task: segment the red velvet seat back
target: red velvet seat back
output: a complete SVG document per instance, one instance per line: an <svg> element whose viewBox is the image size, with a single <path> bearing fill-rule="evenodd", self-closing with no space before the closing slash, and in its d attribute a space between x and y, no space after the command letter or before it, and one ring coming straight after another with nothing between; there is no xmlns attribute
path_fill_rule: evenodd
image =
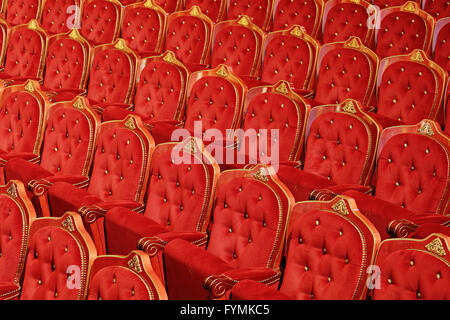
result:
<svg viewBox="0 0 450 320"><path fill-rule="evenodd" d="M331 104L343 102L347 98L355 99L365 105L367 105L373 95L375 88L376 75L378 70L379 60L375 53L363 45L359 39L355 37L351 37L346 42L332 43L322 46L319 53L317 68L317 84L315 97L315 101L322 104Z"/></svg>
<svg viewBox="0 0 450 320"><path fill-rule="evenodd" d="M277 177L271 168L260 165L256 165L248 169L224 171L219 178L215 198L215 204L212 215L210 239L206 250L236 268L258 267L278 268L281 257L287 219L294 203L294 199L291 193Z"/></svg>
<svg viewBox="0 0 450 320"><path fill-rule="evenodd" d="M231 67L236 74L240 76L247 76L256 77L259 73L261 62L263 35L262 30L252 23L247 16L243 16L236 20L229 21L229 20L221 22L215 25L213 36L211 59L211 66L215 67L220 64L225 64Z"/></svg>
<svg viewBox="0 0 450 320"><path fill-rule="evenodd" d="M11 282L17 285L21 284L22 277L25 264L26 253L29 243L29 229L31 224L36 218L36 214L33 206L26 194L25 188L21 182L13 180L4 186L0 186L0 231L2 235L0 239L0 282Z"/></svg>
<svg viewBox="0 0 450 320"><path fill-rule="evenodd" d="M446 17L437 21L435 31L433 37L432 49L433 55L433 60L441 66L445 71L450 72L450 61L449 57L450 43L450 17Z"/></svg>
<svg viewBox="0 0 450 320"><path fill-rule="evenodd" d="M38 22L36 20L32 20L29 24L17 26L12 28L8 42L4 72L9 76L24 78L39 78L42 76L46 54L47 41L45 33L40 27Z"/></svg>
<svg viewBox="0 0 450 320"><path fill-rule="evenodd" d="M204 14L205 14L215 23L223 21L226 16L227 12L227 6L228 0L185 0L185 9L189 9L195 5L199 7Z"/></svg>
<svg viewBox="0 0 450 320"><path fill-rule="evenodd" d="M196 138L191 137L180 143L164 143L157 146L152 157L151 170L147 197L146 208L144 215L164 226L171 231L194 231L205 232L208 225L212 207L213 195L220 172L219 166L211 155L204 150L203 143ZM173 160L173 154L179 155L180 159Z"/></svg>
<svg viewBox="0 0 450 320"><path fill-rule="evenodd" d="M184 107L188 77L188 72L185 66L175 58L173 52L168 51L160 56L150 57L140 61L138 72L138 80L136 86L136 92L134 98L135 112L146 116L154 120L180 120L184 114Z"/></svg>
<svg viewBox="0 0 450 320"><path fill-rule="evenodd" d="M271 16L273 8L273 0L232 0L228 0L228 7L227 18L231 20L232 19L237 19L243 15L248 16L252 22L260 28L265 31L269 31L271 28Z"/></svg>
<svg viewBox="0 0 450 320"><path fill-rule="evenodd" d="M80 7L80 0L45 0L43 1L42 27L46 30L48 34L53 34L66 33L70 31L72 27L77 27L77 22L79 21L81 8Z"/></svg>
<svg viewBox="0 0 450 320"><path fill-rule="evenodd" d="M97 45L114 42L120 34L121 10L121 4L116 0L86 0L83 5L81 15L81 28L80 33L94 45Z"/></svg>
<svg viewBox="0 0 450 320"><path fill-rule="evenodd" d="M183 1L181 0L155 0L155 4L161 7L165 12L169 14L175 12L175 11L179 11L182 9L183 5Z"/></svg>
<svg viewBox="0 0 450 320"><path fill-rule="evenodd" d="M4 66L7 48L8 45L9 31L10 30L6 21L2 19L0 19L0 67Z"/></svg>
<svg viewBox="0 0 450 320"><path fill-rule="evenodd" d="M313 37L316 37L320 28L322 19L324 2L323 0L297 1L284 0L274 0L273 19L273 30L283 30L288 28L293 25L299 25L305 28L306 32Z"/></svg>
<svg viewBox="0 0 450 320"><path fill-rule="evenodd" d="M358 184L367 185L373 171L378 140L382 129L368 114L363 111L361 104L353 100L347 100L339 105L318 106L312 109L308 120L306 138L306 151L303 170L323 176L338 184Z"/></svg>
<svg viewBox="0 0 450 320"><path fill-rule="evenodd" d="M76 97L73 101L57 103L52 105L49 111L41 159L41 167L56 175L72 175L87 176L89 172L92 161L99 123L98 117L90 110L87 98Z"/></svg>
<svg viewBox="0 0 450 320"><path fill-rule="evenodd" d="M161 54L163 46L166 29L167 16L163 10L153 4L152 0L149 0L144 3L140 3L128 6L124 9L122 25L121 36L127 43L127 45L139 55L156 54Z"/></svg>
<svg viewBox="0 0 450 320"><path fill-rule="evenodd" d="M17 25L26 24L33 19L41 20L40 19L42 12L42 1L38 0L6 0L6 16L5 18L9 25L13 26Z"/></svg>
<svg viewBox="0 0 450 320"><path fill-rule="evenodd" d="M433 16L436 20L444 18L450 16L450 9L449 5L447 1L441 0L423 0L423 5L422 3L423 10L427 12Z"/></svg>
<svg viewBox="0 0 450 320"><path fill-rule="evenodd" d="M378 6L381 10L382 9L390 7L402 6L406 1L404 0L372 0L373 4ZM414 1L418 3L421 1Z"/></svg>
<svg viewBox="0 0 450 320"><path fill-rule="evenodd" d="M443 134L436 122L429 120L424 120L416 125L391 127L384 130L381 136L377 158L377 176L375 196L382 199L403 207L418 214L448 214L449 208L449 177L450 171L448 159L450 142L448 137Z"/></svg>
<svg viewBox="0 0 450 320"><path fill-rule="evenodd" d="M365 300L367 291L366 281L368 277L367 268L372 265L380 242L380 235L373 225L358 209L354 200L344 196L339 196L328 202L316 201L297 203L293 208L289 223L286 240L286 267L280 291L293 299L302 300L316 299L321 300Z"/></svg>
<svg viewBox="0 0 450 320"><path fill-rule="evenodd" d="M134 91L134 87L136 74L136 67L137 59L135 55L126 45L124 39L119 39L113 44L108 44L99 46L94 49L94 55L90 70L90 75L88 87L88 97L91 101L102 104L113 103L119 103L124 104L129 103Z"/></svg>
<svg viewBox="0 0 450 320"><path fill-rule="evenodd" d="M251 145L258 146L257 155L257 159L260 163L260 157L270 156L274 158L274 151L272 149L272 143L276 144L278 149L278 157L279 161L298 160L300 156L303 145L304 134L310 108L303 99L292 91L287 82L281 81L272 86L258 87L249 90L245 104L245 115L243 129L246 131L254 130L258 133L262 129L268 130L267 135L262 134L257 137L258 141L245 141L246 151L247 154ZM279 131L272 136L272 130L277 130ZM260 147L266 145L267 148ZM262 139L262 143L258 142ZM241 145L241 153L243 148Z"/></svg>
<svg viewBox="0 0 450 320"><path fill-rule="evenodd" d="M390 239L383 241L378 252L375 264L379 266L380 270L379 279L379 287L372 291L373 300L446 300L450 299L449 281L450 273L449 249L450 237L440 234L432 234L424 239Z"/></svg>
<svg viewBox="0 0 450 320"><path fill-rule="evenodd" d="M48 109L49 101L36 81L29 80L26 84L12 86L5 89L0 101L0 131L2 135L2 139L0 139L0 150L8 152L25 152L39 154L44 132Z"/></svg>
<svg viewBox="0 0 450 320"><path fill-rule="evenodd" d="M280 80L287 80L292 88L298 90L306 90L311 89L314 85L315 72L319 47L319 43L313 38L306 34L302 27L295 25L287 30L277 31L268 34L265 40L263 51L263 60L261 76L261 81L269 83L275 83Z"/></svg>
<svg viewBox="0 0 450 320"><path fill-rule="evenodd" d="M380 12L379 22L380 26L375 32L376 52L380 58L390 56L410 53L413 49L420 49L429 54L431 46L431 38L433 33L435 22L432 16L420 9L416 2L409 1L400 7L386 8Z"/></svg>
<svg viewBox="0 0 450 320"><path fill-rule="evenodd" d="M44 82L45 87L56 90L61 89L84 89L88 78L88 72L90 67L91 57L91 49L89 43L79 33L77 29L73 29L70 33L61 35L55 35L49 39L48 51L45 65Z"/></svg>
<svg viewBox="0 0 450 320"><path fill-rule="evenodd" d="M111 121L105 122L101 125L97 143L88 191L94 195L105 201L110 200L129 200L141 202L146 189L146 185L149 173L149 164L154 148L154 141L148 131L144 128L141 119L134 116L129 116L121 121Z"/></svg>
<svg viewBox="0 0 450 320"><path fill-rule="evenodd" d="M401 121L407 124L415 124L424 119L435 119L439 116L439 122L443 124L444 119L441 105L444 99L447 74L441 67L429 59L423 51L419 50L415 50L408 55L389 57L382 60L379 70L377 87L378 93L378 106L377 113L389 118Z"/></svg>
<svg viewBox="0 0 450 320"><path fill-rule="evenodd" d="M361 40L365 46L371 47L373 40L374 32L374 28L370 28L370 22L376 12L375 8L370 3L363 0L358 1L344 0L332 0L325 3L322 23L323 43L337 42L346 40L351 36L355 36L361 39Z"/></svg>
<svg viewBox="0 0 450 320"><path fill-rule="evenodd" d="M92 266L89 279L89 288L87 300L167 300L167 294L163 284L156 274L153 270L148 255L141 251L135 250L126 256L107 255L97 257Z"/></svg>
<svg viewBox="0 0 450 320"><path fill-rule="evenodd" d="M84 300L87 292L87 280L88 272L97 254L94 243L84 228L81 216L72 212L68 212L59 218L43 218L33 221L30 232L30 247L27 255L24 280L20 299L25 300Z"/></svg>
<svg viewBox="0 0 450 320"><path fill-rule="evenodd" d="M202 13L198 6L194 6L188 10L179 12L175 12L169 15L168 22L167 33L165 43L165 49L174 52L178 60L179 60L186 65L191 64L206 64L210 54L213 23L207 16Z"/></svg>

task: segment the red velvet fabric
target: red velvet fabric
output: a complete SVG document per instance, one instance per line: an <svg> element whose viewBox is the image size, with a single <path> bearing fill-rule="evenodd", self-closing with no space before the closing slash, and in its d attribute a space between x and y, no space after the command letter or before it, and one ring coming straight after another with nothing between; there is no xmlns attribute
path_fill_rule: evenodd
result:
<svg viewBox="0 0 450 320"><path fill-rule="evenodd" d="M269 19L272 9L273 1L269 0L235 0L229 2L227 13L227 19L232 20L236 19L243 15L247 15L251 20L255 24L262 29L268 31L270 26L269 23Z"/></svg>
<svg viewBox="0 0 450 320"><path fill-rule="evenodd" d="M202 12L208 16L213 22L219 22L225 19L226 14L226 10L228 1L226 0L219 0L215 1L207 0L185 0L185 9L189 9L195 5L199 6Z"/></svg>
<svg viewBox="0 0 450 320"><path fill-rule="evenodd" d="M233 287L231 291L230 300L289 300L293 300L292 298L282 293L275 288L266 285L261 283L254 280L241 280Z"/></svg>
<svg viewBox="0 0 450 320"><path fill-rule="evenodd" d="M6 4L6 20L9 25L13 26L27 23L33 19L38 19L38 13L41 5L39 0L8 0Z"/></svg>
<svg viewBox="0 0 450 320"><path fill-rule="evenodd" d="M406 2L403 0L373 0L373 4L379 6L381 10L382 9L389 7L401 6ZM419 1L414 1L417 2Z"/></svg>
<svg viewBox="0 0 450 320"><path fill-rule="evenodd" d="M20 286L9 281L0 281L0 300L10 300L8 299L18 300L18 296L20 295Z"/></svg>
<svg viewBox="0 0 450 320"><path fill-rule="evenodd" d="M319 1L295 1L293 2L289 0L279 0L274 2L274 15L273 30L282 30L287 28L290 26L295 24L303 26L308 34L315 36L319 28L321 21L321 13L322 9L320 5Z"/></svg>
<svg viewBox="0 0 450 320"><path fill-rule="evenodd" d="M434 56L434 61L439 64L442 68L448 72L450 71L450 60L448 57L448 53L450 49L450 23L446 23L439 31L435 39ZM436 0L434 1L428 0L427 3L438 3L441 2ZM450 10L450 6L447 6L447 10ZM438 32L438 30L435 31ZM450 16L450 11L449 14Z"/></svg>
<svg viewBox="0 0 450 320"><path fill-rule="evenodd" d="M436 20L441 19L445 17L449 17L450 15L450 7L447 1L441 0L427 0L423 2L423 10L433 16Z"/></svg>
<svg viewBox="0 0 450 320"><path fill-rule="evenodd" d="M46 0L44 3L42 18L42 27L50 34L54 34L65 33L70 31L68 25L68 20L74 21L74 18L72 16L75 12L74 6L79 4L79 2L75 0Z"/></svg>
<svg viewBox="0 0 450 320"><path fill-rule="evenodd" d="M180 9L182 5L182 1L180 0L155 0L155 3L159 6L164 9L165 12L169 14L174 12L180 10Z"/></svg>
<svg viewBox="0 0 450 320"><path fill-rule="evenodd" d="M81 19L81 28L80 33L94 45L97 45L114 42L116 39L119 31L120 17L120 12L121 8L116 3L105 0L94 0L85 3L82 8Z"/></svg>
<svg viewBox="0 0 450 320"><path fill-rule="evenodd" d="M430 234L435 233L443 234L449 236L450 236L450 227L441 225L436 223L425 223L421 225L416 229L416 230L411 236L412 238L421 239L428 237Z"/></svg>

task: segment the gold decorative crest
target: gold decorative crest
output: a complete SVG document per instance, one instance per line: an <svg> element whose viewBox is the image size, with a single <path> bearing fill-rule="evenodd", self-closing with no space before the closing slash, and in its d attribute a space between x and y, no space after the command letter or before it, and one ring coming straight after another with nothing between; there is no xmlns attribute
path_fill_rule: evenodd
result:
<svg viewBox="0 0 450 320"><path fill-rule="evenodd" d="M290 32L290 34L298 37L301 37L303 33L301 28L298 26L294 26L294 27Z"/></svg>
<svg viewBox="0 0 450 320"><path fill-rule="evenodd" d="M130 268L138 273L142 272L142 269L138 256L134 255L133 258L128 261L128 265Z"/></svg>
<svg viewBox="0 0 450 320"><path fill-rule="evenodd" d="M69 32L69 37L72 39L76 40L80 38L80 32L79 34L78 29L72 29L70 33Z"/></svg>
<svg viewBox="0 0 450 320"><path fill-rule="evenodd" d="M412 1L408 2L406 6L404 8L405 11L415 12L416 11L416 7L414 3L415 2L410 2Z"/></svg>
<svg viewBox="0 0 450 320"><path fill-rule="evenodd" d="M83 99L81 98L77 98L75 102L73 104L74 107L78 109L83 110L85 109L85 104L84 106Z"/></svg>
<svg viewBox="0 0 450 320"><path fill-rule="evenodd" d="M122 50L123 50L127 47L126 46L125 40L121 39L118 39L114 47L117 49Z"/></svg>
<svg viewBox="0 0 450 320"><path fill-rule="evenodd" d="M426 245L425 246L427 250L440 256L442 256L446 255L443 245L440 239L438 238L435 239Z"/></svg>
<svg viewBox="0 0 450 320"><path fill-rule="evenodd" d="M264 169L262 168L260 168L258 172L257 172L253 175L255 179L259 180L263 182L267 182L268 180L268 178L266 174Z"/></svg>
<svg viewBox="0 0 450 320"><path fill-rule="evenodd" d="M196 16L197 17L201 15L201 11L199 7L197 6L193 6L190 11L190 13L192 16Z"/></svg>
<svg viewBox="0 0 450 320"><path fill-rule="evenodd" d="M287 86L285 82L283 80L278 87L277 85L277 88L275 90L280 93L284 94L288 94L289 91Z"/></svg>
<svg viewBox="0 0 450 320"><path fill-rule="evenodd" d="M136 125L132 117L131 117L125 122L124 126L125 124L125 128L126 127L132 130L136 129Z"/></svg>
<svg viewBox="0 0 450 320"><path fill-rule="evenodd" d="M163 59L165 61L171 63L175 63L176 59L174 53L171 51L167 51L164 56Z"/></svg>
<svg viewBox="0 0 450 320"><path fill-rule="evenodd" d="M25 91L26 90L30 92L34 92L35 90L34 86L32 81L28 81L28 82L25 87Z"/></svg>
<svg viewBox="0 0 450 320"><path fill-rule="evenodd" d="M18 194L17 193L16 186L14 184L10 184L12 185L7 189L7 193L11 196L15 198L17 198Z"/></svg>
<svg viewBox="0 0 450 320"><path fill-rule="evenodd" d="M354 104L353 101L349 101L345 102L345 103L342 109L342 110L348 113L356 114L356 109Z"/></svg>
<svg viewBox="0 0 450 320"><path fill-rule="evenodd" d="M183 146L183 150L192 154L195 154L197 149L196 146L195 141L193 139L189 139L191 140L189 141Z"/></svg>
<svg viewBox="0 0 450 320"><path fill-rule="evenodd" d="M248 17L244 15L245 16L243 16L239 19L237 23L246 27L248 27L250 23L250 21Z"/></svg>
<svg viewBox="0 0 450 320"><path fill-rule="evenodd" d="M39 24L36 19L32 19L28 24L28 28L32 30L37 30L39 28Z"/></svg>
<svg viewBox="0 0 450 320"><path fill-rule="evenodd" d="M71 217L70 216L68 217L62 222L62 226L69 231L72 232L75 230L73 222Z"/></svg>
<svg viewBox="0 0 450 320"><path fill-rule="evenodd" d="M356 38L355 37L351 37L353 38L348 42L347 41L347 46L353 48L359 48L360 46L360 45Z"/></svg>
<svg viewBox="0 0 450 320"><path fill-rule="evenodd" d="M228 73L225 66L222 65L218 70L216 73L218 75L223 77L227 77L228 75Z"/></svg>
<svg viewBox="0 0 450 320"><path fill-rule="evenodd" d="M426 122L424 122L418 130L418 132L423 134L425 135L432 136L434 135L434 131L430 123Z"/></svg>
<svg viewBox="0 0 450 320"><path fill-rule="evenodd" d="M332 209L336 212L342 215L347 215L349 214L348 209L344 200L341 199L332 206Z"/></svg>
<svg viewBox="0 0 450 320"><path fill-rule="evenodd" d="M414 61L419 62L423 62L424 60L419 50L414 50L411 56L411 60Z"/></svg>

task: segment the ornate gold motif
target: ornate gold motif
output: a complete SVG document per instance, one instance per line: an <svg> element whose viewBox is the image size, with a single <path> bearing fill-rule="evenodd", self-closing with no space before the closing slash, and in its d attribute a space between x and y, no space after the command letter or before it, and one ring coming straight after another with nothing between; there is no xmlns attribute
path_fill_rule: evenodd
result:
<svg viewBox="0 0 450 320"><path fill-rule="evenodd" d="M28 24L28 28L32 30L36 30L40 27L39 26L38 22L35 19L31 20Z"/></svg>
<svg viewBox="0 0 450 320"><path fill-rule="evenodd" d="M263 182L267 182L268 180L268 178L266 174L264 169L262 168L260 168L258 172L257 172L253 175L255 179L259 180Z"/></svg>
<svg viewBox="0 0 450 320"><path fill-rule="evenodd" d="M25 91L26 90L30 92L34 92L35 90L34 86L32 82L33 81L28 81L28 82L25 87Z"/></svg>
<svg viewBox="0 0 450 320"><path fill-rule="evenodd" d="M192 154L195 154L196 152L196 146L195 141L191 139L191 140L184 145L183 148L186 152L188 152Z"/></svg>
<svg viewBox="0 0 450 320"><path fill-rule="evenodd" d="M197 17L201 15L201 11L199 7L197 6L193 6L191 9L190 14L193 16L197 16Z"/></svg>
<svg viewBox="0 0 450 320"><path fill-rule="evenodd" d="M357 48L361 47L360 46L360 45L354 36L347 44L348 47Z"/></svg>
<svg viewBox="0 0 450 320"><path fill-rule="evenodd" d="M351 101L347 101L344 105L342 109L344 111L348 113L356 114L357 111L356 110L354 103Z"/></svg>
<svg viewBox="0 0 450 320"><path fill-rule="evenodd" d="M344 200L341 199L332 206L332 209L336 212L342 215L348 215L349 213L348 209Z"/></svg>
<svg viewBox="0 0 450 320"><path fill-rule="evenodd" d="M416 10L416 5L415 7L414 2L408 2L406 6L404 8L405 11L415 12Z"/></svg>
<svg viewBox="0 0 450 320"><path fill-rule="evenodd" d="M7 193L11 196L15 198L17 198L18 194L17 193L16 187L13 183L7 190Z"/></svg>
<svg viewBox="0 0 450 320"><path fill-rule="evenodd" d="M446 255L443 245L440 239L438 238L435 239L426 245L425 246L427 250L436 254L440 256L442 256Z"/></svg>
<svg viewBox="0 0 450 320"><path fill-rule="evenodd" d="M285 82L284 81L280 83L280 84L275 90L280 93L284 94L288 94L289 91L287 86Z"/></svg>
<svg viewBox="0 0 450 320"><path fill-rule="evenodd" d="M244 15L245 16L243 16L239 19L237 23L246 27L248 27L250 23L249 19L248 17Z"/></svg>
<svg viewBox="0 0 450 320"><path fill-rule="evenodd" d="M433 136L435 134L433 129L430 123L426 122L424 122L418 130L418 132L424 134L424 135Z"/></svg>
<svg viewBox="0 0 450 320"><path fill-rule="evenodd" d="M125 124L125 128L126 127L132 130L136 129L136 125L132 117L131 117L125 122L124 126Z"/></svg>
<svg viewBox="0 0 450 320"><path fill-rule="evenodd" d="M228 75L228 73L225 67L226 66L221 66L216 73L218 75L223 77L227 77Z"/></svg>
<svg viewBox="0 0 450 320"><path fill-rule="evenodd" d="M73 104L74 107L78 109L83 110L85 109L85 106L83 102L82 98L78 98Z"/></svg>
<svg viewBox="0 0 450 320"><path fill-rule="evenodd" d="M126 47L126 45L125 40L122 39L118 39L114 47L120 50L124 50Z"/></svg>
<svg viewBox="0 0 450 320"><path fill-rule="evenodd" d="M419 50L414 50L414 51L411 56L411 60L414 61L419 62L423 62L424 60Z"/></svg>
<svg viewBox="0 0 450 320"><path fill-rule="evenodd" d="M142 272L142 269L138 256L134 255L133 258L128 261L128 266L132 269L138 273Z"/></svg>
<svg viewBox="0 0 450 320"><path fill-rule="evenodd" d="M290 32L290 34L295 36L300 37L302 36L303 32L299 26L295 26Z"/></svg>
<svg viewBox="0 0 450 320"><path fill-rule="evenodd" d="M73 232L75 229L72 218L70 216L68 217L62 222L62 226L66 229L71 232Z"/></svg>
<svg viewBox="0 0 450 320"><path fill-rule="evenodd" d="M147 0L143 5L145 6L143 7L152 8L154 7L153 0Z"/></svg>
<svg viewBox="0 0 450 320"><path fill-rule="evenodd" d="M358 4L360 3L360 0L349 0L352 2Z"/></svg>
<svg viewBox="0 0 450 320"><path fill-rule="evenodd" d="M175 63L176 59L174 53L171 51L169 51L164 55L163 60L170 63Z"/></svg>
<svg viewBox="0 0 450 320"><path fill-rule="evenodd" d="M69 37L72 39L77 40L80 36L79 31L78 33L78 29L71 29L73 30L69 33Z"/></svg>

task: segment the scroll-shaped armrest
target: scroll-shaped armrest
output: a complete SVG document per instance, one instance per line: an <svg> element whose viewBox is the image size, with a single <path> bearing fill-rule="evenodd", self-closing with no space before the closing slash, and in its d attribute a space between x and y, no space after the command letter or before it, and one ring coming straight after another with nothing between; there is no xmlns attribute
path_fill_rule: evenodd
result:
<svg viewBox="0 0 450 320"><path fill-rule="evenodd" d="M88 224L92 224L100 218L104 218L108 210L117 207L121 207L129 209L138 213L142 213L145 208L144 204L135 201L127 200L110 200L112 201L102 202L80 207L78 211L83 218L84 222Z"/></svg>
<svg viewBox="0 0 450 320"><path fill-rule="evenodd" d="M106 104L95 103L91 102L91 108L100 114L104 113L103 112L106 108L111 106L120 107L127 110L132 110L134 105L122 103L104 103Z"/></svg>
<svg viewBox="0 0 450 320"><path fill-rule="evenodd" d="M40 159L40 155L35 154L27 152L1 152L0 155L0 167L4 167L9 160L16 158L22 159L33 163L39 163Z"/></svg>
<svg viewBox="0 0 450 320"><path fill-rule="evenodd" d="M217 299L224 295L234 287L239 281L244 280L254 280L265 285L272 285L278 282L281 276L281 271L262 267L255 267L253 268L233 269L225 272L219 275L212 275L206 278L204 284L205 288L209 290L212 298Z"/></svg>
<svg viewBox="0 0 450 320"><path fill-rule="evenodd" d="M292 298L284 294L277 290L272 286L268 286L257 281L253 280L242 280L237 283L231 290L230 299L233 300L292 300Z"/></svg>
<svg viewBox="0 0 450 320"><path fill-rule="evenodd" d="M174 120L148 121L144 120L144 124L146 128L150 131L155 141L156 145L161 143L168 142L172 141L172 132L175 130L183 127L184 123L180 121ZM181 138L180 141L181 143Z"/></svg>
<svg viewBox="0 0 450 320"><path fill-rule="evenodd" d="M86 94L86 90L80 89L60 89L56 90L53 90L52 102L70 101L72 100L77 96L85 96Z"/></svg>
<svg viewBox="0 0 450 320"><path fill-rule="evenodd" d="M327 187L323 189L316 189L311 192L309 198L311 200L328 201L332 199L336 196L346 191L351 191L349 190L357 191L362 193L369 194L369 195L373 193L373 188L369 186L364 186L356 184L342 184L340 185L334 185Z"/></svg>
<svg viewBox="0 0 450 320"><path fill-rule="evenodd" d="M28 188L32 191L34 195L39 197L46 193L53 184L57 182L66 182L72 185L80 188L84 188L88 186L89 182L89 177L73 175L60 175L58 176L51 176L44 179L35 179L31 180L28 184Z"/></svg>
<svg viewBox="0 0 450 320"><path fill-rule="evenodd" d="M123 119L130 114L134 114L140 116L144 121L145 117L135 113L136 112L117 106L109 106L104 109L104 110L102 114L102 120L103 122L115 120L121 120Z"/></svg>
<svg viewBox="0 0 450 320"><path fill-rule="evenodd" d="M164 249L165 245L171 241L175 239L181 239L189 242L197 246L202 246L206 244L208 240L209 236L206 232L166 232L168 233L163 233L156 236L148 237L143 237L138 241L137 248L147 253L151 257L156 256L158 252Z"/></svg>
<svg viewBox="0 0 450 320"><path fill-rule="evenodd" d="M418 215L412 216L405 218L392 220L388 225L387 230L390 235L394 237L403 238L410 237L421 225L428 224L436 224L434 225L449 227L450 225L450 217L436 214L431 215Z"/></svg>

